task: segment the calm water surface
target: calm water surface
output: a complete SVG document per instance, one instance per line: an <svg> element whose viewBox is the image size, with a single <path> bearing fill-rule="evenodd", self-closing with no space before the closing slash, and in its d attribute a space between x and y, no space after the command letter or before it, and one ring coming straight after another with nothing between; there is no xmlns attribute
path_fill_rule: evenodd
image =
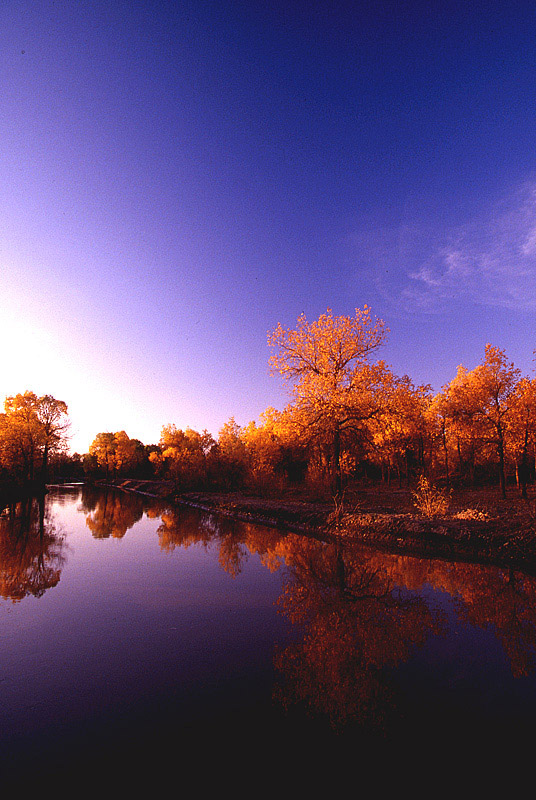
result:
<svg viewBox="0 0 536 800"><path fill-rule="evenodd" d="M38 771L40 775L105 770L133 776L140 765L174 774L197 763L210 772L218 755L224 764L286 756L300 745L314 763L314 756L356 759L373 750L406 749L421 756L424 748L464 752L484 743L508 747L532 744L536 705L536 580L529 576L488 567L411 558L329 544L183 508L172 509L136 495L79 487L51 491L42 508L36 502L0 519L0 767L4 775Z"/></svg>

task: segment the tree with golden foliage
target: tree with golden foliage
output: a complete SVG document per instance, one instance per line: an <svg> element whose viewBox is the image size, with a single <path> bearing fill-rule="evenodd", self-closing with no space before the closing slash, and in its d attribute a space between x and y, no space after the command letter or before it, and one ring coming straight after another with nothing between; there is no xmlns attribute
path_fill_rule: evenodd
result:
<svg viewBox="0 0 536 800"><path fill-rule="evenodd" d="M443 449L445 468L447 480L451 477L449 465L451 461L449 453L456 453L458 473L462 479L468 470L474 484L475 477L477 454L482 458L483 450L481 423L469 410L468 399L469 372L463 365L459 365L456 375L449 383L442 387L442 391L435 396L430 411L430 422L432 426L432 436L439 428L441 445Z"/></svg>
<svg viewBox="0 0 536 800"><path fill-rule="evenodd" d="M387 483L389 483L392 468L396 470L400 485L404 476L407 483L410 479L410 461L420 471L425 470L426 452L429 448L430 430L428 423L427 414L430 403L430 386L415 386L408 376L397 377L390 374L383 391L383 412L375 417L371 426L373 440L372 457L374 461L379 462L382 470L382 479L387 472Z"/></svg>
<svg viewBox="0 0 536 800"><path fill-rule="evenodd" d="M89 454L95 457L99 468L104 470L106 477L115 472L115 434L111 432L99 432L89 447Z"/></svg>
<svg viewBox="0 0 536 800"><path fill-rule="evenodd" d="M106 476L132 473L143 464L146 458L146 449L140 440L130 438L124 430L117 432L100 432L91 443L88 454L96 460L98 468L104 471Z"/></svg>
<svg viewBox="0 0 536 800"><path fill-rule="evenodd" d="M451 445L451 439L453 432L453 427L451 423L450 410L446 396L441 393L437 393L431 400L426 410L426 419L428 434L432 442L434 452L441 451L443 458L443 464L447 488L450 484L450 457L449 452Z"/></svg>
<svg viewBox="0 0 536 800"><path fill-rule="evenodd" d="M53 453L60 451L64 446L66 442L66 437L70 427L70 423L67 417L68 408L65 402L56 399L51 395L45 395L38 398L36 410L37 416L41 427L42 449L42 461L41 468L43 481L46 481L47 476L49 456Z"/></svg>
<svg viewBox="0 0 536 800"><path fill-rule="evenodd" d="M51 454L62 450L66 444L69 422L67 416L67 405L62 401L56 399L51 395L38 396L33 392L27 391L6 398L4 404L4 413L0 415L0 464L5 472L20 481L32 483L38 478L43 482L47 480L48 462Z"/></svg>
<svg viewBox="0 0 536 800"><path fill-rule="evenodd" d="M479 447L489 445L495 450L497 459L501 494L505 497L506 487L505 460L506 440L509 420L513 406L516 387L521 372L507 358L502 349L486 344L484 360L471 372L460 366L456 378L443 389L449 401L448 405L451 418L469 431L473 444L477 442Z"/></svg>
<svg viewBox="0 0 536 800"><path fill-rule="evenodd" d="M269 492L276 486L276 474L281 461L282 449L277 436L268 426L251 421L248 425L242 428L240 437L245 445L245 454L247 469L247 480L250 487L262 494Z"/></svg>
<svg viewBox="0 0 536 800"><path fill-rule="evenodd" d="M178 428L173 424L169 424L162 427L158 451L154 451L149 455L149 459L159 476L166 476L175 481L178 488L186 489L200 486L207 477L207 456L215 443L213 438L209 432L205 430L201 433L187 427L183 430Z"/></svg>
<svg viewBox="0 0 536 800"><path fill-rule="evenodd" d="M368 422L379 415L384 407L383 393L391 375L384 362L371 363L371 357L386 340L387 330L384 321L372 318L370 308L356 309L355 317L345 316L335 317L330 309L311 324L302 313L295 329L285 329L279 324L268 336L268 343L275 351L270 359L272 374L277 372L293 384L293 418L305 437L321 443L325 454L334 492L338 495L342 489L341 456L344 436L359 435Z"/></svg>
<svg viewBox="0 0 536 800"><path fill-rule="evenodd" d="M217 444L215 449L216 481L219 485L228 490L233 490L242 486L245 479L247 464L246 444L243 439L243 429L236 421L234 417L230 417L219 430Z"/></svg>
<svg viewBox="0 0 536 800"><path fill-rule="evenodd" d="M527 498L527 486L529 475L529 452L536 456L536 379L530 379L525 377L518 382L511 399L511 414L509 422L509 436L510 448L515 464L516 474L523 498Z"/></svg>

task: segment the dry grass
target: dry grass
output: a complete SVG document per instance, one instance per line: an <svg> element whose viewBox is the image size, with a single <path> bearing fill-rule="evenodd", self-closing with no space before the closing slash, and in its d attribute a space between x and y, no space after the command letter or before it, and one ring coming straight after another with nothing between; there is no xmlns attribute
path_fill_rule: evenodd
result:
<svg viewBox="0 0 536 800"><path fill-rule="evenodd" d="M453 514L453 519L464 520L480 520L484 521L489 519L489 514L488 512L478 508L467 508L457 512Z"/></svg>
<svg viewBox="0 0 536 800"><path fill-rule="evenodd" d="M417 489L413 492L414 504L418 511L423 515L427 517L443 516L447 512L450 502L450 493L433 486L426 477L421 477L418 484Z"/></svg>

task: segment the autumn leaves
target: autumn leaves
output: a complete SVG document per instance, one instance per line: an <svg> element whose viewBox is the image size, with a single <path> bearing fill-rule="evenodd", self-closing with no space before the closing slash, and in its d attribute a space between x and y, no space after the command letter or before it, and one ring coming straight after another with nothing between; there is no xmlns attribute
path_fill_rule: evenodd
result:
<svg viewBox="0 0 536 800"><path fill-rule="evenodd" d="M291 386L290 402L280 411L269 407L258 419L242 427L232 417L213 438L211 434L165 425L159 444L145 448L145 465L156 477L172 479L180 489L247 489L257 493L277 493L290 486L305 485L317 495L340 496L347 483L365 478L389 484L394 479L401 485L415 484L422 475L430 482L471 484L479 479L498 483L504 493L507 481L515 477L523 494L534 473L536 453L536 381L522 376L499 348L487 345L482 363L471 371L461 366L452 380L435 395L429 386L415 386L408 376L399 376L377 355L387 336L387 326L366 306L351 316L336 316L329 310L311 323L301 314L294 329L277 326L269 335L271 373L281 375ZM100 434L90 448L98 466L109 474L127 471L143 459L142 445L123 434Z"/></svg>
<svg viewBox="0 0 536 800"><path fill-rule="evenodd" d="M269 335L271 373L281 375L291 386L290 403L281 411L269 407L257 420L241 427L232 417L214 438L208 431L181 430L174 425L163 426L160 442L148 446L122 432L98 434L78 466L88 474L105 476L133 474L173 480L179 489L248 489L258 493L277 493L290 486L305 485L315 493L339 498L347 482L366 479L389 484L394 478L401 485L415 484L420 477L443 484L471 484L478 480L498 483L503 494L509 480L515 479L523 496L536 471L536 379L523 376L498 347L487 344L482 362L471 371L461 365L453 379L434 395L429 385L415 386L408 376L398 376L378 355L388 333L385 322L374 318L367 305L350 316L334 316L330 309L311 323L301 314L294 329L278 325ZM5 399L5 412L0 415L0 467L3 476L30 482L45 475L50 456L62 450L66 442L67 406L49 395L41 397L27 392Z"/></svg>
<svg viewBox="0 0 536 800"><path fill-rule="evenodd" d="M47 479L48 462L51 456L66 447L69 424L66 404L50 395L38 396L34 392L28 391L6 398L4 405L4 413L0 414L0 479L4 482L32 483L36 481L43 482Z"/></svg>
<svg viewBox="0 0 536 800"><path fill-rule="evenodd" d="M383 321L373 319L369 308L365 306L352 317L334 317L330 309L312 324L302 315L295 330L285 330L279 325L269 336L269 344L276 350L270 360L272 368L292 383L292 401L284 412L289 426L300 432L301 439L307 444L309 469L330 482L334 493L339 495L346 479L371 467L381 470L382 477L388 480L392 472L409 480L410 472L430 475L449 484L452 479L475 481L477 473L489 475L495 468L503 495L509 473L514 473L524 495L536 456L536 380L522 377L500 348L487 344L483 361L472 372L460 367L455 378L434 396L428 386L415 387L407 376L399 377L382 361L371 360L385 340L387 331Z"/></svg>

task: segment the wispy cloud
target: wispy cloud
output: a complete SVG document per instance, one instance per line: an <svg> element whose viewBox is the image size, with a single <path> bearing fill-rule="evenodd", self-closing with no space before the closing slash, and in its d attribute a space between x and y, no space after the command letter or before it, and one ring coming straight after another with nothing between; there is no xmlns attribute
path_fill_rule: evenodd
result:
<svg viewBox="0 0 536 800"><path fill-rule="evenodd" d="M407 276L399 287L399 299L407 306L429 311L437 310L451 301L465 300L483 305L522 310L536 309L536 183L523 187L503 200L501 204L460 227L430 236L428 247L406 248L400 265Z"/></svg>

